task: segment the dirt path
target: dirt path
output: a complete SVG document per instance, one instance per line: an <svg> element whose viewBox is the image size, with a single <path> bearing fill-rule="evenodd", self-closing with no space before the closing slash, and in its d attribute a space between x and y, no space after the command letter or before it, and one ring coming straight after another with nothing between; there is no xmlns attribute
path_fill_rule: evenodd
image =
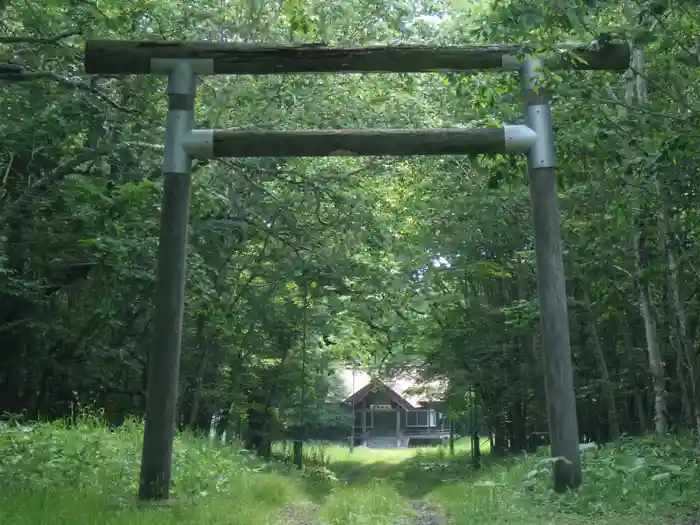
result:
<svg viewBox="0 0 700 525"><path fill-rule="evenodd" d="M322 521L318 518L318 513L320 506L309 503L303 504L291 504L285 505L282 509L274 525L324 525ZM407 520L396 520L392 525L447 525L442 510L437 506L422 500L416 500L407 502L416 514Z"/></svg>
<svg viewBox="0 0 700 525"><path fill-rule="evenodd" d="M312 503L305 503L303 504L288 504L283 506L277 519L274 523L277 525L321 525L317 518L317 514L320 507Z"/></svg>
<svg viewBox="0 0 700 525"><path fill-rule="evenodd" d="M416 513L415 519L413 518L411 525L446 525L446 521L442 509L438 506L432 503L427 502L423 500L415 500L410 502L411 506Z"/></svg>
<svg viewBox="0 0 700 525"><path fill-rule="evenodd" d="M301 504L288 504L283 507L274 525L324 525L318 516L318 512L321 506L313 503L305 503ZM434 504L421 500L413 500L406 503L416 514L406 520L402 519L394 521L393 525L448 525L441 508Z"/></svg>
<svg viewBox="0 0 700 525"><path fill-rule="evenodd" d="M391 525L449 525L443 510L440 506L422 499L407 499L404 505L412 511L407 518L397 518ZM282 507L274 525L325 525L319 516L319 511L324 505L308 502L294 504L287 504ZM359 465L345 472L339 481L341 485L349 486L360 485L368 481L367 475L371 475L367 470L366 465Z"/></svg>

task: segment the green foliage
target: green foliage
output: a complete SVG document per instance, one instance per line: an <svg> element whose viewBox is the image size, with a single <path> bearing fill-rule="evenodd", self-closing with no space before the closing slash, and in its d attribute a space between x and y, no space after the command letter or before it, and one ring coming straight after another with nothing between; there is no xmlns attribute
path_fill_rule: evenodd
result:
<svg viewBox="0 0 700 525"><path fill-rule="evenodd" d="M595 40L602 35L629 37L644 45L647 100L631 100L631 85L617 73L570 72L548 75L553 95L562 232L580 431L601 443L620 433L643 434L652 428L655 416L649 350L658 347L669 423L673 430L695 428L700 410L698 335L700 300L697 295L700 222L697 206L698 73L695 40L700 24L685 4L605 1L568 2L502 1L483 2L319 1L150 2L101 0L98 4L50 2L41 11L21 2L0 3L3 57L27 70L31 82L3 76L0 97L6 101L0 136L0 410L32 420L66 418L76 404L101 408L109 422L120 423L143 414L146 363L152 340L152 300L162 187L162 148L165 79L142 77L89 79L79 75L85 38L226 40L251 43L312 42L365 45L381 42L472 45L476 43L536 41L545 49L558 42ZM483 421L498 448L519 452L532 446L530 436L546 432L534 247L525 158L500 156L469 158L423 158L231 159L197 164L194 168L178 427L207 433L216 414L221 434L245 441L257 423L274 439L291 438L304 422L309 428L344 427L343 414L327 401L342 398L335 370L348 363L383 376L400 372L448 382L446 410L464 433ZM197 125L221 128L293 129L314 128L494 126L522 120L516 74L461 74L209 77L198 87ZM40 485L47 449L25 451L17 440L28 478ZM76 442L55 460L72 484L81 484L82 476L67 473L83 450ZM182 494L216 490L204 481L175 488ZM138 457L135 441L127 474L131 491ZM110 464L108 451L105 459L74 468L83 473ZM648 290L648 313L639 309L640 290Z"/></svg>
<svg viewBox="0 0 700 525"><path fill-rule="evenodd" d="M15 423L1 427L0 441L0 519L9 525L71 523L94 520L111 524L184 522L239 523L257 524L318 522L324 525L364 523L411 523L428 501L440 504L453 524L483 519L491 523L540 522L610 524L622 518L644 524L698 514L700 468L693 438L627 438L604 447L590 446L583 456L585 485L577 492L553 497L549 485L550 460L545 447L535 455L496 461L487 455L482 470L470 469L468 448L458 442L456 457L440 449L377 450L357 449L352 453L338 447L307 445L307 464L302 473L278 463L264 464L242 449L185 433L177 435L174 462L175 502L167 506L139 506L134 498L143 425L131 419L117 429L104 425L101 415L82 410L67 421L21 426Z"/></svg>
<svg viewBox="0 0 700 525"><path fill-rule="evenodd" d="M363 523L375 523L383 525L390 525L410 516L410 510L406 507L405 502L391 486L376 481L367 486L356 488L351 488L336 492L332 492L320 513L321 519L329 525L359 525Z"/></svg>
<svg viewBox="0 0 700 525"><path fill-rule="evenodd" d="M513 521L554 521L566 523L612 523L623 518L638 523L660 523L672 516L693 516L697 511L697 497L700 487L697 483L699 466L693 444L688 440L636 438L626 438L619 442L599 448L593 447L583 455L584 484L578 492L553 496L550 486L551 459L544 456L545 450L538 455L509 460L504 467L481 474L466 483L462 482L441 488L435 494L435 498L446 506L449 514L456 522L488 518L493 523L509 523Z"/></svg>
<svg viewBox="0 0 700 525"><path fill-rule="evenodd" d="M128 420L112 430L98 417L85 413L70 421L22 426L8 426L2 433L2 475L8 487L20 487L41 491L65 489L95 491L103 495L118 495L129 497L136 491L142 438L142 425L134 420ZM174 477L178 480L173 489L176 496L189 498L210 493L231 493L233 483L245 473L258 472L262 467L245 451L231 447L219 447L185 434L178 435L174 448Z"/></svg>
<svg viewBox="0 0 700 525"><path fill-rule="evenodd" d="M83 414L69 422L4 428L0 434L0 503L0 519L5 523L14 525L83 522L98 520L107 523L167 523L175 519L186 522L197 522L202 519L212 523L268 523L268 519L275 516L283 504L303 498L301 483L285 474L271 471L243 451L231 446L223 446L186 434L177 435L174 454L174 493L180 502L168 508L139 508L134 501L135 485L138 479L142 425L132 420L115 429L108 428L99 417Z"/></svg>
<svg viewBox="0 0 700 525"><path fill-rule="evenodd" d="M594 452L584 454L586 475L589 481L577 497L564 499L557 503L563 511L591 515L603 515L633 511L640 514L659 514L670 508L682 509L686 512L693 512L698 510L697 495L700 490L700 468L693 439L633 439L627 438ZM605 493L615 493L617 497L602 498L598 487L605 486ZM538 485L540 497L544 497L541 481Z"/></svg>

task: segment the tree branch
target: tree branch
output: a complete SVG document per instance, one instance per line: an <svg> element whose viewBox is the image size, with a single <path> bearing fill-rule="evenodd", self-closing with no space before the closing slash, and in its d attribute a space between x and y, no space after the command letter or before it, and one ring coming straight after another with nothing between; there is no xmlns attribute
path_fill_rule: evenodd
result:
<svg viewBox="0 0 700 525"><path fill-rule="evenodd" d="M52 72L46 71L34 71L28 70L17 64L6 62L0 63L0 79L9 82L20 82L48 80L67 88L85 92L96 96L97 98L121 112L141 115L141 111L123 106L112 100L106 95L96 88L88 84L60 76Z"/></svg>
<svg viewBox="0 0 700 525"><path fill-rule="evenodd" d="M78 29L73 29L52 37L47 38L23 36L5 37L0 37L0 44L29 44L40 45L53 44L57 43L61 40L74 36L83 35L82 30Z"/></svg>

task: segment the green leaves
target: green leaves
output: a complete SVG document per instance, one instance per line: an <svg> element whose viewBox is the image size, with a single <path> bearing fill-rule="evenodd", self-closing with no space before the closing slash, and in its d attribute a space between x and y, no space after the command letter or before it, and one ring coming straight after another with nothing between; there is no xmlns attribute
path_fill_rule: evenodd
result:
<svg viewBox="0 0 700 525"><path fill-rule="evenodd" d="M349 359L377 372L404 371L449 380L456 410L466 409L465 393L475 391L493 431L517 434L544 424L532 221L524 155L470 158L328 159L239 159L198 164L194 176L182 360L181 425L203 427L223 408L242 415L254 403L277 407L283 426L298 423L302 392L309 413L325 414L322 403L333 387L332 366ZM694 290L700 217L696 209L698 71L677 65L681 50L687 55L699 25L681 6L642 4L625 13L616 1L585 1L574 6L530 1L436 4L404 2L288 0L279 3L198 1L187 5L134 1L77 7L76 15L55 2L41 15L13 2L4 12L10 34L56 35L79 20L91 37L353 44L414 41L459 44L536 41L546 48L557 42L590 40L605 32L629 35L646 44L648 105L628 101L629 88L617 73L561 72L547 76L553 95L562 231L569 291L588 285L601 344L624 407L647 386L632 240L644 209L649 262L643 275L652 281L663 355L669 370L677 369L673 314L667 304L668 249L677 256L679 282L685 283L688 326L695 326L699 310ZM73 398L103 406L109 414L141 412L145 364L151 337L152 297L159 223L165 85L161 78L75 79L72 72L81 71L79 42L67 39L53 44L5 46L6 54L30 70L45 71L44 82L0 85L9 104L0 129L5 147L1 157L0 346L9 350L0 359L9 379L0 379L4 409L64 414ZM207 77L198 88L198 116L208 127L269 129L494 126L523 121L517 74L484 73L468 74ZM570 318L582 427L605 434L598 417L601 379L588 345L581 303L570 301ZM669 210L671 242L660 245L656 221L661 209ZM655 181L662 180L669 196L659 199ZM671 377L670 387L679 398L681 378Z"/></svg>
<svg viewBox="0 0 700 525"><path fill-rule="evenodd" d="M308 39L312 39L316 37L317 31L317 27L313 17L310 15L306 0L283 0L283 11L289 20L290 30L296 35Z"/></svg>

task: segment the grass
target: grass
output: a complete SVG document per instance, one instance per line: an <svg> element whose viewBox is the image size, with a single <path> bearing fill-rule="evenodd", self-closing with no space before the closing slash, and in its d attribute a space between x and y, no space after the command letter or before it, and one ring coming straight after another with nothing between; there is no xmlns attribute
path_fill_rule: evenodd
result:
<svg viewBox="0 0 700 525"><path fill-rule="evenodd" d="M396 522L397 517L408 517L410 513L405 500L389 485L387 485L374 481L362 486L354 486L332 491L319 514L319 518L329 525L363 525L367 524L390 525Z"/></svg>
<svg viewBox="0 0 700 525"><path fill-rule="evenodd" d="M330 470L340 482L347 482L354 486L362 486L375 481L389 484L405 499L420 499L444 482L444 468L450 466L453 471L458 470L462 476L471 470L471 438L465 438L455 442L455 456L450 456L448 447L433 447L378 449L358 447L351 452L348 447L315 443L307 444L304 448L305 464ZM482 454L488 454L489 442L482 440L481 447Z"/></svg>
<svg viewBox="0 0 700 525"><path fill-rule="evenodd" d="M480 520L495 524L508 523L560 523L613 524L624 520L635 524L682 523L684 519L697 515L700 510L700 465L693 440L689 439L626 439L584 455L584 485L575 493L555 497L549 489L550 467L551 461L543 455L510 460L496 469L475 474L469 482L462 481L443 485L430 496L436 501L443 503L456 523Z"/></svg>
<svg viewBox="0 0 700 525"><path fill-rule="evenodd" d="M691 439L627 439L584 455L584 484L578 492L554 497L549 489L549 459L543 454L498 461L485 456L485 467L477 471L470 466L468 441L458 443L456 456L451 457L445 449L373 450L314 445L304 447L309 466L301 473L282 463L263 464L239 447L217 444L189 434L179 434L175 446L173 491L179 502L168 506L146 506L135 502L142 429L134 420L111 432L97 417L85 413L71 422L36 424L25 430L0 431L0 523L10 525L58 525L67 524L133 525L198 524L255 525L357 525L365 523L392 525L400 518L410 525L412 512L409 502L419 499L438 504L451 523L612 525L624 521L643 525L679 523L700 511L700 461Z"/></svg>
<svg viewBox="0 0 700 525"><path fill-rule="evenodd" d="M372 449L364 447L357 447L352 451L346 446L331 443L317 442L309 442L304 445L304 455L307 462L323 465L349 463L366 465L376 463L397 464L418 456L423 457L429 457L439 460L445 460L449 455L449 448L445 446L404 448ZM471 437L465 437L455 441L455 451L457 455L462 456L471 454ZM279 457L290 459L292 455L291 443L277 443L272 451ZM489 440L481 440L481 450L482 454L489 452Z"/></svg>
<svg viewBox="0 0 700 525"><path fill-rule="evenodd" d="M135 503L142 432L141 426L131 422L112 432L96 418L84 417L72 424L38 424L25 431L0 437L0 523L21 525L38 524L72 524L99 523L103 525L181 523L233 524L238 523L268 523L284 502L304 500L303 484L291 482L287 474L269 469L241 451L212 445L205 440L186 434L179 435L175 443L174 480L173 494L184 503L165 507L145 507Z"/></svg>

